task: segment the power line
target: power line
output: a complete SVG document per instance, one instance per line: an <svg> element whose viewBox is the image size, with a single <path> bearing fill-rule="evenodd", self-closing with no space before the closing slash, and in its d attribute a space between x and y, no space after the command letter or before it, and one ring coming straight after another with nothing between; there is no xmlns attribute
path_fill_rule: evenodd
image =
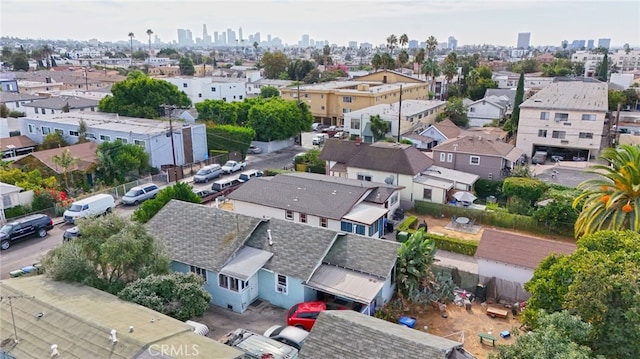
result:
<svg viewBox="0 0 640 359"><path fill-rule="evenodd" d="M28 298L33 300L34 296L0 296L0 301L3 301L4 299L8 299L9 301L11 315L14 332L15 339L14 340L15 343L18 343L17 328L16 330L15 319L12 304L12 299L17 299Z"/></svg>

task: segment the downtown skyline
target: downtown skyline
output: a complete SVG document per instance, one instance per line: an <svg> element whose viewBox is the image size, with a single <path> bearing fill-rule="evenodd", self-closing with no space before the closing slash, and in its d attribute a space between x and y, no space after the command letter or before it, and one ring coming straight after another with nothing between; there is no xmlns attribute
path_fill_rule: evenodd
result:
<svg viewBox="0 0 640 359"><path fill-rule="evenodd" d="M190 0L181 2L137 0L55 1L23 1L3 0L0 6L0 35L21 38L64 40L128 41L127 33L134 32L137 40L143 42L147 40L146 30L150 28L163 43L171 43L177 41L177 28L192 30L194 37L200 37L203 24L207 25L210 34L243 27L245 35L261 32L263 42L268 34L288 45L296 45L304 33L314 39L344 46L350 41L367 42L375 46L384 43L389 35L407 34L410 39L422 42L432 35L440 42L446 42L449 36L456 37L460 46L486 44L516 47L518 33L531 33L530 45L535 46L559 46L563 40L611 38L611 47L620 47L627 42L632 47L640 45L640 1L576 1L562 2L540 1L536 2L522 1L501 2L497 1L465 1L459 2L437 1L326 1L239 1L235 2ZM607 24L614 17L621 26L612 27ZM29 26L24 26L25 21L31 22Z"/></svg>

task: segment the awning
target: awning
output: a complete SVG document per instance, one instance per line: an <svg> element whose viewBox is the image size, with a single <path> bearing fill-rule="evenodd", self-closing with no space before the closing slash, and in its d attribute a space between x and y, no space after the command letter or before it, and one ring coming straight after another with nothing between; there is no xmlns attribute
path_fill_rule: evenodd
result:
<svg viewBox="0 0 640 359"><path fill-rule="evenodd" d="M388 211L387 209L380 207L360 203L353 208L350 212L343 216L343 219L350 221L369 225L372 224L380 218L384 216Z"/></svg>
<svg viewBox="0 0 640 359"><path fill-rule="evenodd" d="M374 301L376 297L383 287L385 280L378 277L326 264L322 264L313 274L307 285L315 289L331 294L356 301L364 304L368 304Z"/></svg>
<svg viewBox="0 0 640 359"><path fill-rule="evenodd" d="M273 253L250 247L245 246L239 250L235 257L221 269L220 273L225 275L243 280L247 280L257 272L273 255Z"/></svg>
<svg viewBox="0 0 640 359"><path fill-rule="evenodd" d="M524 153L525 152L520 149L516 148L514 148L507 154L506 159L512 162L515 162L519 160L520 158Z"/></svg>

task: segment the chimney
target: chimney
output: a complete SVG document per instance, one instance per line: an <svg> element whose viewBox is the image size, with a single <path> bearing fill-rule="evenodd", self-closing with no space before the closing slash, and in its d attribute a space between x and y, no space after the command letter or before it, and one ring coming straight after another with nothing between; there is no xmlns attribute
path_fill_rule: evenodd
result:
<svg viewBox="0 0 640 359"><path fill-rule="evenodd" d="M271 246L273 245L273 244L271 232L270 228L269 230L268 228L267 233L270 247Z"/></svg>
<svg viewBox="0 0 640 359"><path fill-rule="evenodd" d="M112 329L110 333L110 339L112 342L112 344L116 344L118 341L117 336L116 338L116 333L117 333L115 329Z"/></svg>

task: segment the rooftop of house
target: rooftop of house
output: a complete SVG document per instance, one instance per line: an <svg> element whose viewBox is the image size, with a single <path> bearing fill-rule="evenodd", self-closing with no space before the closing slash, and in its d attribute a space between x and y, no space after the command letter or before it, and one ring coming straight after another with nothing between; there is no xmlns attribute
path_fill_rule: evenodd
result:
<svg viewBox="0 0 640 359"><path fill-rule="evenodd" d="M406 100L402 102L402 107L400 111L400 116L409 117L447 105L445 101L415 100ZM358 118L362 116L384 115L388 117L398 118L398 114L399 102L388 104L381 104L350 112L344 116L347 118Z"/></svg>
<svg viewBox="0 0 640 359"><path fill-rule="evenodd" d="M426 178L432 178L437 179L441 181L446 181L450 183L453 181L459 183L472 185L474 183L479 179L478 175L437 166L433 165L421 173L417 180L420 182L426 183Z"/></svg>
<svg viewBox="0 0 640 359"><path fill-rule="evenodd" d="M485 229L474 257L520 266L531 269L535 269L543 259L552 254L572 254L576 249L576 243L562 242L521 235L489 229Z"/></svg>
<svg viewBox="0 0 640 359"><path fill-rule="evenodd" d="M3 341L2 350L13 357L36 358L53 357L51 346L56 345L60 358L137 358L150 357L169 358L158 353L151 354L153 344L159 342L185 346L198 343L198 349L212 357L233 359L242 357L243 353L236 349L213 340L193 333L193 329L190 325L142 306L121 300L115 296L91 287L64 282L57 282L43 275L11 279L0 282L3 298L12 296L12 314L9 305L2 305L0 309L0 332L3 339L14 338L13 315L15 319L15 330L18 336L18 343ZM113 343L110 338L112 330L116 330L117 343Z"/></svg>
<svg viewBox="0 0 640 359"><path fill-rule="evenodd" d="M339 235L331 248L324 258L323 263L345 268L349 268L356 271L372 275L381 278L386 278L395 264L397 257L397 251L400 244L396 242L382 239L370 238L352 234Z"/></svg>
<svg viewBox="0 0 640 359"><path fill-rule="evenodd" d="M47 83L49 81L60 84L81 84L103 82L115 83L126 79L126 77L115 73L104 73L104 71L88 71L85 73L84 69L74 67L72 71L70 67L62 71L44 70L29 72L22 72L16 73L16 78L20 80L43 83Z"/></svg>
<svg viewBox="0 0 640 359"><path fill-rule="evenodd" d="M352 358L356 359L381 358L395 359L420 357L437 359L466 358L462 356L455 356L455 351L462 350L463 344L458 342L433 335L350 310L321 311L299 354L299 359Z"/></svg>
<svg viewBox="0 0 640 359"><path fill-rule="evenodd" d="M485 97L489 97L494 96L499 97L503 96L507 97L509 101L508 103L512 106L513 106L515 101L516 91L515 89L487 89L485 93Z"/></svg>
<svg viewBox="0 0 640 359"><path fill-rule="evenodd" d="M45 99L46 97L22 93L12 92L8 92L0 91L0 103L7 103L21 101L29 101Z"/></svg>
<svg viewBox="0 0 640 359"><path fill-rule="evenodd" d="M441 133L448 139L454 138L459 136L462 130L449 119L446 119L442 121L435 123L431 125Z"/></svg>
<svg viewBox="0 0 640 359"><path fill-rule="evenodd" d="M77 171L85 171L98 161L96 153L98 145L94 142L89 141L84 143L76 144L64 147L32 152L26 156L14 162L17 166L21 166L22 164L27 162L29 157L33 157L37 159L42 163L58 174L63 174L65 171L61 166L57 165L54 159L57 156L61 156L63 152L68 151L73 158L78 159L78 161L66 169L68 172Z"/></svg>
<svg viewBox="0 0 640 359"><path fill-rule="evenodd" d="M414 176L433 164L433 160L426 156L412 145L386 142L377 142L372 144L358 143L354 141L345 141L329 139L324 144L320 157L322 160L338 162L336 164L343 164L348 167L387 172L391 175L396 175L401 174Z"/></svg>
<svg viewBox="0 0 640 359"><path fill-rule="evenodd" d="M14 149L18 149L37 146L37 143L32 140L28 137L24 135L19 136L15 136L6 138L0 138L0 151L2 151Z"/></svg>
<svg viewBox="0 0 640 359"><path fill-rule="evenodd" d="M370 72L362 75L360 76L354 77L354 80L359 81L366 80L366 77L372 77L377 76L378 73L386 73L393 74L401 78L405 78L411 82L426 82L426 81L413 76L410 75L412 74L406 74L399 71L392 70L388 69L378 69L380 70Z"/></svg>
<svg viewBox="0 0 640 359"><path fill-rule="evenodd" d="M51 97L44 99L35 100L31 102L24 104L25 107L32 107L48 109L59 110L63 110L67 106L71 109L96 108L98 107L99 100L83 98L84 97L70 96L57 96L55 97Z"/></svg>
<svg viewBox="0 0 640 359"><path fill-rule="evenodd" d="M599 82L569 81L560 81L552 83L535 94L520 105L520 109L538 109L586 111L591 111L606 112L608 109L608 100L607 83Z"/></svg>
<svg viewBox="0 0 640 359"><path fill-rule="evenodd" d="M374 94L379 93L394 92L399 91L401 87L405 90L412 88L419 87L423 87L426 85L423 83L378 83L376 84L370 84L368 88L364 89L359 89L356 87L345 88L341 88L337 89L336 93L341 94L357 93Z"/></svg>
<svg viewBox="0 0 640 359"><path fill-rule="evenodd" d="M238 82L244 83L245 79L235 77L209 76L205 77L193 76L173 76L169 77L164 77L162 80L175 81L197 82L210 84L221 83L240 83Z"/></svg>
<svg viewBox="0 0 640 359"><path fill-rule="evenodd" d="M229 195L228 199L246 202L303 213L311 215L339 220L349 213L364 195L366 202L384 203L394 191L400 190L404 187L371 182L303 172L288 174L280 174L271 178L257 178L244 184Z"/></svg>
<svg viewBox="0 0 640 359"><path fill-rule="evenodd" d="M484 137L482 136L467 136L448 140L434 147L432 151L447 152L455 152L476 155L506 157L514 162L516 160L522 155L523 151L518 149L511 144L502 141Z"/></svg>

